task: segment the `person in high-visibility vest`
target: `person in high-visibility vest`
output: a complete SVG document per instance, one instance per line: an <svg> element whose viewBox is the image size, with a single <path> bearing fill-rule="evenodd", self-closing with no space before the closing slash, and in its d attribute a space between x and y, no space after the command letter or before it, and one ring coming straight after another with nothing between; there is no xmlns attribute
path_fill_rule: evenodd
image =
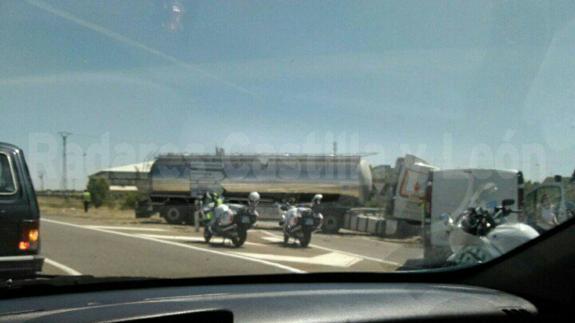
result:
<svg viewBox="0 0 575 323"><path fill-rule="evenodd" d="M202 201L204 209L205 219L205 220L210 221L213 219L213 210L217 207L223 204L224 201L222 197L217 193L211 193L211 195L208 191L204 196Z"/></svg>
<svg viewBox="0 0 575 323"><path fill-rule="evenodd" d="M88 212L89 206L92 201L91 194L88 190L84 190L83 195L82 193L84 209L85 213Z"/></svg>

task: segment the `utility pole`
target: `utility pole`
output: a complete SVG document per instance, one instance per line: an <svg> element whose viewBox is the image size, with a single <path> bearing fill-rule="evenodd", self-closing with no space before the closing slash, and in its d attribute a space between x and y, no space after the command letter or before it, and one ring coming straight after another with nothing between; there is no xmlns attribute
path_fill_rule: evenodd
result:
<svg viewBox="0 0 575 323"><path fill-rule="evenodd" d="M86 152L83 152L83 169L82 167L83 171L83 178L85 181L86 177L86 171L87 173L86 166L86 156L87 156Z"/></svg>
<svg viewBox="0 0 575 323"><path fill-rule="evenodd" d="M337 143L335 140L333 143L333 155L336 156L337 154L337 147L338 149L337 144Z"/></svg>
<svg viewBox="0 0 575 323"><path fill-rule="evenodd" d="M66 197L67 197L67 148L66 150L67 144L67 138L73 133L62 131L58 133L61 136L63 145L62 156L62 189Z"/></svg>
<svg viewBox="0 0 575 323"><path fill-rule="evenodd" d="M44 191L44 173L43 171L39 171L38 176L40 180L40 190L43 191Z"/></svg>

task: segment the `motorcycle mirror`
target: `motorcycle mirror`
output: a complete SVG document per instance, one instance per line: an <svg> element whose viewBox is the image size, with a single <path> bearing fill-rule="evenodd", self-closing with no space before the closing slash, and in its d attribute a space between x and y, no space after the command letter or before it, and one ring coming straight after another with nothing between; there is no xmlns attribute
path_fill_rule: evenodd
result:
<svg viewBox="0 0 575 323"><path fill-rule="evenodd" d="M502 205L503 207L507 207L511 206L515 204L515 200L513 199L506 199L502 201Z"/></svg>

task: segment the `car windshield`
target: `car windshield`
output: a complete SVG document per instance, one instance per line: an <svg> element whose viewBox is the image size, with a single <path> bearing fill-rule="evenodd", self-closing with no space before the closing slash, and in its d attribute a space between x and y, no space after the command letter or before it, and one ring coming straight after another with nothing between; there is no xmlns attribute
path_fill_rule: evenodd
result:
<svg viewBox="0 0 575 323"><path fill-rule="evenodd" d="M125 0L121 1L24 0L0 2L0 110L2 122L0 153L0 208L11 216L0 216L0 258L34 262L34 267L10 266L49 275L91 275L101 277L191 277L330 272L393 272L471 266L486 263L570 221L574 217L575 97L575 1L256 1ZM7 196L17 189L23 194Z"/></svg>

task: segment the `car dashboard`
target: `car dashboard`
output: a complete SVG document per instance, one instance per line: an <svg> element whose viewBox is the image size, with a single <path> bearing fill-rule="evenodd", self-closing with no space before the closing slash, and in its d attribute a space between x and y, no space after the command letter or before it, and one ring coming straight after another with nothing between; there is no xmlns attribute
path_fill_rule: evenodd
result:
<svg viewBox="0 0 575 323"><path fill-rule="evenodd" d="M0 301L0 322L128 322L145 321L246 322L340 322L433 321L506 321L526 321L537 316L537 310L533 304L522 298L495 290L461 285L408 283L321 283L311 284L291 283L287 284L251 284L225 285L119 290L8 299Z"/></svg>

